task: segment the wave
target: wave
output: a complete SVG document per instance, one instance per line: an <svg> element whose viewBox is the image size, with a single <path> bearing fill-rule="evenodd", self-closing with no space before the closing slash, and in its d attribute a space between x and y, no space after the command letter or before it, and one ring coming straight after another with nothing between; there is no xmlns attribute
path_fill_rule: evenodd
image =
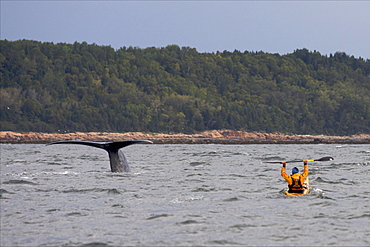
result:
<svg viewBox="0 0 370 247"><path fill-rule="evenodd" d="M337 180L330 180L325 178L319 177L318 177L313 181L321 183L334 184L352 185L354 185L356 184L356 182L354 182L354 181L343 178L341 178Z"/></svg>
<svg viewBox="0 0 370 247"><path fill-rule="evenodd" d="M2 194L15 194L4 189L0 189L0 199L9 199Z"/></svg>
<svg viewBox="0 0 370 247"><path fill-rule="evenodd" d="M176 198L170 201L173 203L179 203L188 202L202 200L204 199L204 196L190 195L192 196L186 196L178 198Z"/></svg>
<svg viewBox="0 0 370 247"><path fill-rule="evenodd" d="M243 246L245 244L238 243L233 241L225 240L215 240L207 242L212 245L221 245L232 246L239 245Z"/></svg>
<svg viewBox="0 0 370 247"><path fill-rule="evenodd" d="M177 223L177 225L187 225L196 224L200 224L202 223L194 220L187 220Z"/></svg>
<svg viewBox="0 0 370 247"><path fill-rule="evenodd" d="M97 188L94 188L90 189L73 189L60 191L63 193L82 193L82 194L94 192L99 192L97 193L105 192L109 194L121 194L121 192L119 190L115 189L107 189Z"/></svg>
<svg viewBox="0 0 370 247"><path fill-rule="evenodd" d="M235 196L233 197L222 200L225 202L230 202L239 201L239 199Z"/></svg>
<svg viewBox="0 0 370 247"><path fill-rule="evenodd" d="M207 165L211 165L209 163L205 162L190 162L190 166L198 166Z"/></svg>
<svg viewBox="0 0 370 247"><path fill-rule="evenodd" d="M159 218L167 217L174 216L170 214L156 214L154 215L153 215L147 218L147 220L151 220Z"/></svg>
<svg viewBox="0 0 370 247"><path fill-rule="evenodd" d="M6 181L1 184L19 184L23 185L21 184L26 185L39 185L39 184L32 182L24 180L8 180L10 181Z"/></svg>
<svg viewBox="0 0 370 247"><path fill-rule="evenodd" d="M77 246L75 247L106 247L113 246L106 243L98 242L90 242L92 243L88 243Z"/></svg>

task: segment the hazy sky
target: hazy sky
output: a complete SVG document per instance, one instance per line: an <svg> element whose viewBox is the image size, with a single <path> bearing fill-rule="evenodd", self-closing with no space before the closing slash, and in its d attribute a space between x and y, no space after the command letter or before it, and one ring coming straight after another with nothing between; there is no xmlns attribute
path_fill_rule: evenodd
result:
<svg viewBox="0 0 370 247"><path fill-rule="evenodd" d="M296 49L306 48L312 51L316 50L325 55L333 54L338 51L344 52L349 55L370 59L370 1L241 1L123 1L83 1L63 1L1 0L1 39L13 40L27 39L57 43L61 42L72 43L76 41L80 42L95 43L99 45L110 45L117 49L124 46L131 46L143 48L150 47L163 47L173 44L195 48L200 52L233 51L260 51L283 54L291 53Z"/></svg>

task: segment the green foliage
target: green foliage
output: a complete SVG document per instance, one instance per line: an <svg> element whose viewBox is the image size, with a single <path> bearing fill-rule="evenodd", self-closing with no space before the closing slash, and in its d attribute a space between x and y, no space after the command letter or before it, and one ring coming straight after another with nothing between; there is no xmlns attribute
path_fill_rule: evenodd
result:
<svg viewBox="0 0 370 247"><path fill-rule="evenodd" d="M133 47L125 47L115 50L109 46L90 45L85 42L70 44L61 43L55 44L24 40L12 42L1 39L0 64L0 116L1 130L54 132L58 131L116 131L181 132L190 133L213 129L232 129L237 130L305 134L349 135L359 133L370 133L370 61L347 55L341 52L328 56L302 49L287 55L233 51L235 52L199 53L193 48L171 45L164 48L151 47L144 49Z"/></svg>

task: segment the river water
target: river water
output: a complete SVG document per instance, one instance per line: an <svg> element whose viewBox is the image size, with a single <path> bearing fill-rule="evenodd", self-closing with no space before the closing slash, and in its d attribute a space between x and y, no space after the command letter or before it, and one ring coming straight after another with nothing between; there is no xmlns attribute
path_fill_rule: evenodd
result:
<svg viewBox="0 0 370 247"><path fill-rule="evenodd" d="M239 246L287 246L291 245L318 246L370 246L370 185L369 181L370 145L343 145L327 144L305 145L262 144L252 145L181 145L137 144L123 149L131 167L131 173L119 174L110 172L108 156L105 151L91 147L79 145L1 144L1 246ZM281 164L268 164L263 161L280 161L300 159L317 159L325 156L333 156L335 161L309 163L311 194L299 197L286 197L283 193L287 184L280 175ZM294 165L303 168L302 163L288 164L288 172Z"/></svg>

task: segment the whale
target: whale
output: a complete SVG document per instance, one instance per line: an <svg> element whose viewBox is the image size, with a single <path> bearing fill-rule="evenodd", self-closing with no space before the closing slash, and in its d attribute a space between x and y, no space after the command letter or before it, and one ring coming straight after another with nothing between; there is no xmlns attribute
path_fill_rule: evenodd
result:
<svg viewBox="0 0 370 247"><path fill-rule="evenodd" d="M142 143L153 143L152 141L146 140L129 140L125 141L103 142L98 142L78 140L66 140L62 141L53 142L46 145L63 144L77 144L90 146L103 149L107 151L109 156L111 172L118 173L126 172L130 172L130 168L127 161L126 157L120 149L126 147L130 145Z"/></svg>

